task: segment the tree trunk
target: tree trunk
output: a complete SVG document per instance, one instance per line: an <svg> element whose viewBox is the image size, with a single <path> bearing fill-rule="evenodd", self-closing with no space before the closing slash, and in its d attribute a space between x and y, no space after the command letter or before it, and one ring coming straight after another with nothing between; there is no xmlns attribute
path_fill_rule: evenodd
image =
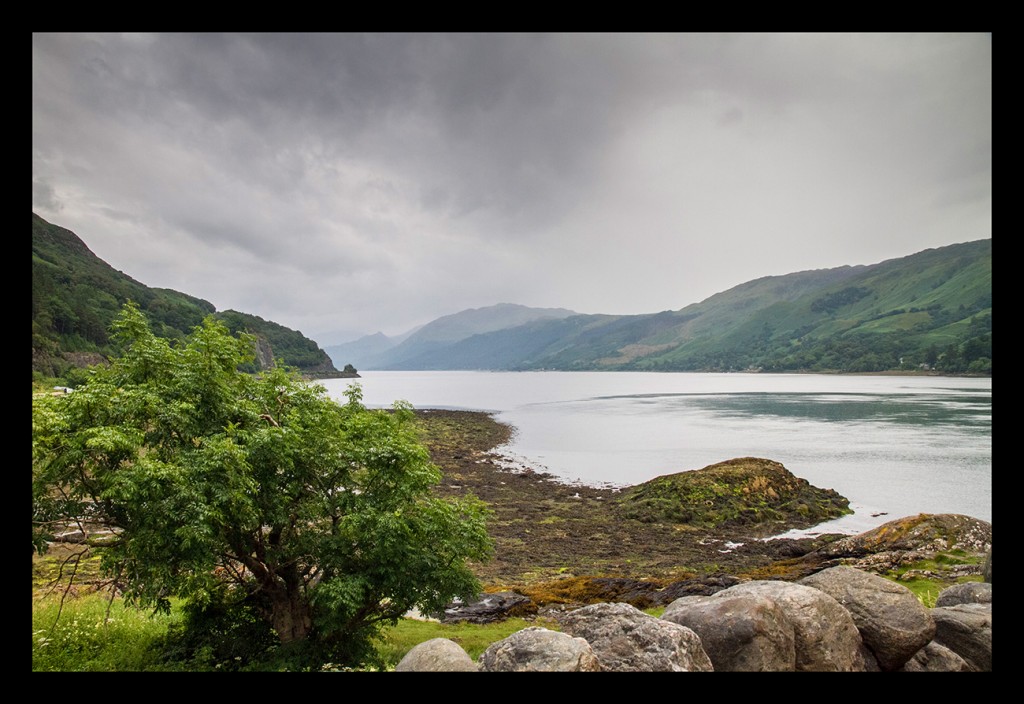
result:
<svg viewBox="0 0 1024 704"><path fill-rule="evenodd" d="M270 618L271 625L278 635L282 644L306 639L311 629L312 623L309 604L300 590L292 592L284 589L278 589L271 595L270 604L271 609Z"/></svg>

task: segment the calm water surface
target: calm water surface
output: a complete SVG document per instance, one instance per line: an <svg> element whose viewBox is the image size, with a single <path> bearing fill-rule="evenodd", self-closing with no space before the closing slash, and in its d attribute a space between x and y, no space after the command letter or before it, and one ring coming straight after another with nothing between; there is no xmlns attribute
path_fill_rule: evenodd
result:
<svg viewBox="0 0 1024 704"><path fill-rule="evenodd" d="M567 482L621 486L636 484L663 474L695 469L734 457L755 456L775 460L816 486L834 489L849 499L856 514L817 527L812 531L860 532L895 518L918 513L960 513L992 521L991 379L935 377L599 372L367 372L359 380L367 407L387 407L400 398L419 408L485 410L517 429L514 440L501 451L522 464L557 475ZM335 379L320 381L339 400L353 380Z"/></svg>

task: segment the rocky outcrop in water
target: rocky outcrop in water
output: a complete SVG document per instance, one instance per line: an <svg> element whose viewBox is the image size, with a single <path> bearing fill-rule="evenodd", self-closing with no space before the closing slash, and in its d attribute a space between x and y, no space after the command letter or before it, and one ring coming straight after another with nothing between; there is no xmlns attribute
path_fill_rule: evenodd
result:
<svg viewBox="0 0 1024 704"><path fill-rule="evenodd" d="M752 576L797 580L827 568L843 565L878 574L902 571L901 579L908 580L919 577L953 580L965 577L984 576L986 568L990 577L992 526L989 522L959 514L919 514L914 516L895 519L868 531L831 540L799 557L777 561L768 568L755 571ZM926 569L914 567L915 563L929 563ZM989 558L982 564L986 554Z"/></svg>
<svg viewBox="0 0 1024 704"><path fill-rule="evenodd" d="M624 490L615 502L623 517L648 522L665 522L717 528L729 526L754 534L770 535L775 527L808 527L851 513L848 500L833 490L815 487L805 480L794 475L778 462L761 458L745 457L724 461L701 469L662 476Z"/></svg>

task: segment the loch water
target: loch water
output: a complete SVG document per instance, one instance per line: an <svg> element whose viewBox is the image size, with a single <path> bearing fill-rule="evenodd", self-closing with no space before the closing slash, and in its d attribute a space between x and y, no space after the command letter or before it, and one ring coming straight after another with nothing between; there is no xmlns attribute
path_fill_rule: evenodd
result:
<svg viewBox="0 0 1024 704"><path fill-rule="evenodd" d="M855 514L792 535L821 532L858 533L895 518L922 513L958 513L992 521L992 461L991 378L871 375L596 372L365 371L360 378L319 380L340 401L351 382L359 383L366 406L379 409L401 399L420 409L430 408L486 411L515 428L514 439L499 451L521 465L548 472L571 484L631 486L664 474L696 469L731 458L753 456L774 460L815 486L834 489L849 499Z"/></svg>

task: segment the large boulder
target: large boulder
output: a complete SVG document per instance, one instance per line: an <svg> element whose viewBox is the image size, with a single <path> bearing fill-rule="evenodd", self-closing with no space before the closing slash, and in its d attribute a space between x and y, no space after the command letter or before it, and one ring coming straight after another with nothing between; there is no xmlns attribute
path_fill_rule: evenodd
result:
<svg viewBox="0 0 1024 704"><path fill-rule="evenodd" d="M934 640L960 655L970 666L973 671L992 671L992 660L991 603L983 604L975 603L933 608L931 612L936 624L936 634Z"/></svg>
<svg viewBox="0 0 1024 704"><path fill-rule="evenodd" d="M933 639L936 627L928 610L909 589L891 580L850 567L838 566L821 571L797 582L818 589L831 596L850 613L865 644L874 655L882 671L898 670L917 652Z"/></svg>
<svg viewBox="0 0 1024 704"><path fill-rule="evenodd" d="M395 667L395 672L448 672L479 671L479 666L462 647L453 641L445 638L435 638L419 644L412 648Z"/></svg>
<svg viewBox="0 0 1024 704"><path fill-rule="evenodd" d="M586 640L568 634L539 627L530 627L515 633L489 646L480 657L481 672L562 672L601 671L601 666L590 645Z"/></svg>
<svg viewBox="0 0 1024 704"><path fill-rule="evenodd" d="M832 597L820 590L809 586L794 583L766 580L756 580L731 587L716 594L716 599L741 595L762 596L775 602L783 611L794 627L795 671L865 671L865 664L861 649L863 644L861 636L850 613Z"/></svg>
<svg viewBox="0 0 1024 704"><path fill-rule="evenodd" d="M674 672L713 671L713 666L696 633L687 627L651 616L627 603L598 603L563 614L560 621L565 632L584 639L589 643L603 671L649 672L670 671Z"/></svg>
<svg viewBox="0 0 1024 704"><path fill-rule="evenodd" d="M949 586L940 592L935 603L935 607L943 607L969 603L992 603L992 584L985 582L966 582Z"/></svg>
<svg viewBox="0 0 1024 704"><path fill-rule="evenodd" d="M796 666L795 627L780 606L765 596L754 594L739 594L727 595L719 592L712 596L691 596L679 598L667 606L661 618L687 627L697 634L716 671L794 671Z"/></svg>
<svg viewBox="0 0 1024 704"><path fill-rule="evenodd" d="M965 672L973 670L964 659L948 648L938 643L932 641L914 655L900 670L906 672Z"/></svg>

